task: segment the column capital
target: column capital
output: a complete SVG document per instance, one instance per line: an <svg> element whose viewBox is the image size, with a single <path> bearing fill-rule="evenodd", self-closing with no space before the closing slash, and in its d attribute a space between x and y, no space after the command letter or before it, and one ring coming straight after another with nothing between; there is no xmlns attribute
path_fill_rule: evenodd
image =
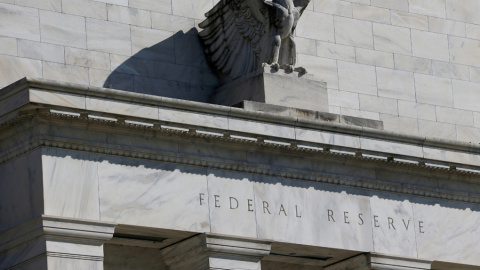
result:
<svg viewBox="0 0 480 270"><path fill-rule="evenodd" d="M399 257L380 254L371 253L369 254L362 254L333 265L328 266L323 269L328 270L394 270L431 269L432 261L425 260L414 258Z"/></svg>
<svg viewBox="0 0 480 270"><path fill-rule="evenodd" d="M65 261L65 259L103 262L103 250L102 245L112 238L116 224L114 223L50 216L42 215L23 224L15 227L0 234L0 268L7 267L11 267L21 264L31 264L41 260L45 261L43 269L54 269L47 266L49 261L53 261L52 258L57 258Z"/></svg>
<svg viewBox="0 0 480 270"><path fill-rule="evenodd" d="M370 264L372 269L385 270L402 270L421 269L431 269L432 261L415 258L401 257L392 256L372 253L368 255Z"/></svg>
<svg viewBox="0 0 480 270"><path fill-rule="evenodd" d="M270 253L272 241L221 235L205 233L197 235L164 249L162 253L166 263L173 269L244 269L260 269L260 262L262 258Z"/></svg>

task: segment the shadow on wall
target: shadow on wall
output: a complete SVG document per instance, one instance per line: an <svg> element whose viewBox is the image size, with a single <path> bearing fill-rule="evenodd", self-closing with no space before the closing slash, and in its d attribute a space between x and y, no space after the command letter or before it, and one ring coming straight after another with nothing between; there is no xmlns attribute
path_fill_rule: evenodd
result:
<svg viewBox="0 0 480 270"><path fill-rule="evenodd" d="M208 102L215 89L219 84L219 79L211 69L204 54L202 45L196 28L193 28L186 33L181 31L157 44L139 51L130 57L111 55L112 68L115 68L105 81L102 87L141 93L195 101L204 102Z"/></svg>
<svg viewBox="0 0 480 270"><path fill-rule="evenodd" d="M256 185L261 185L254 188L263 188L272 194L284 190L286 195L290 194L294 197L308 199L307 193L318 192L316 196L336 197L340 201L346 199L346 195L353 195L344 203L360 202L364 200L382 200L382 203L412 203L420 205L476 212L480 212L480 205L460 200L443 199L419 195L400 193L393 191L347 186L340 183L331 183L294 179L286 177L260 174L248 172L230 171L222 169L182 164L171 162L160 162L156 159L152 160L109 155L78 152L74 153L68 150L52 149L43 154L47 157L64 159L68 157L73 160L93 162L99 164L98 170L108 174L99 177L100 181L112 181L117 189L123 186L134 187L127 189L134 193L154 194L149 196L140 197L136 196L120 199L124 205L126 199L157 199L167 185L162 182L183 181L188 178L190 190L184 189L188 194L201 179L214 179L245 184L245 180ZM342 160L330 160L317 157L313 153L298 157L279 155L270 156L267 163L274 164L273 168L284 168L305 170L310 165L314 165L313 174L334 176L332 180L338 177L356 179L357 181L372 180L361 175L371 172L372 168L359 169L358 164ZM376 169L376 179L386 183L391 181L408 185L422 183L424 187L431 187L443 179L437 179L435 175L421 175L417 172L406 172L402 168L392 171ZM237 154L233 156L230 150L216 152L218 158L222 160L222 165L231 162L245 162L254 167L263 163L252 155L245 154L252 149L246 148L242 151L234 150ZM154 152L173 151L172 149L181 149L182 139L178 140L162 141L160 145L153 145L146 141L136 141L142 144L147 142ZM192 141L189 151L199 151L196 153L206 153L215 148L214 143L197 143L200 141ZM465 189L472 186L462 185L455 175L451 175L451 180L457 183L458 187L450 186L450 190L465 194ZM402 212L401 208L392 208L397 214ZM122 137L116 134L108 137L118 139ZM247 156L253 157L252 161L243 160ZM264 159L266 153L260 153L259 158Z"/></svg>

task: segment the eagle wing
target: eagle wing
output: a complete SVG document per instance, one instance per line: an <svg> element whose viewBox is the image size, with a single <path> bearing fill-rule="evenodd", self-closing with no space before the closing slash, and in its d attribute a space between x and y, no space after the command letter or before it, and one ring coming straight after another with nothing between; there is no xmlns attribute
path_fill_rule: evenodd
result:
<svg viewBox="0 0 480 270"><path fill-rule="evenodd" d="M301 16L311 0L293 0L294 4L295 7L299 10L300 16Z"/></svg>
<svg viewBox="0 0 480 270"><path fill-rule="evenodd" d="M203 29L199 34L203 41L206 52L217 71L223 76L227 76L231 79L235 79L252 72L259 68L272 53L265 50L271 50L270 46L264 46L265 42L270 38L271 24L270 24L272 8L271 3L263 0L221 0L218 4L206 14L207 19L198 25Z"/></svg>

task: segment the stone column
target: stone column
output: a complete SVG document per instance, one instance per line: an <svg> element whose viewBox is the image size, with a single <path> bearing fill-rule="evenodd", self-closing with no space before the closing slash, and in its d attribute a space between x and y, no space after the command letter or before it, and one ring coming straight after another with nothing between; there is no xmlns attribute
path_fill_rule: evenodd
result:
<svg viewBox="0 0 480 270"><path fill-rule="evenodd" d="M244 238L239 238L228 236L208 234L200 234L169 247L162 251L164 259L170 270L205 270L209 269L224 270L230 269L243 270L257 270L261 269L261 259L270 253L272 241Z"/></svg>
<svg viewBox="0 0 480 270"><path fill-rule="evenodd" d="M398 257L376 254L363 254L324 268L326 270L394 270L431 269L432 262L430 261L413 258L408 258Z"/></svg>
<svg viewBox="0 0 480 270"><path fill-rule="evenodd" d="M0 234L0 269L30 269L41 270L46 269L50 270L81 269L92 269L99 270L103 269L103 244L113 237L115 224L111 223L100 222L59 217L47 216L42 216L31 221Z"/></svg>

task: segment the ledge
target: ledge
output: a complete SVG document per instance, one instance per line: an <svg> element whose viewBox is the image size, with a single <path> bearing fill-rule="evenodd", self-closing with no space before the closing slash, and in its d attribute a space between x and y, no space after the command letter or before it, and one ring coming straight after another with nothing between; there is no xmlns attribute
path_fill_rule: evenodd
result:
<svg viewBox="0 0 480 270"><path fill-rule="evenodd" d="M69 241L74 242L79 241L83 243L90 243L94 244L99 243L103 243L109 240L113 237L114 229L116 225L115 223L95 221L71 218L42 215L23 224L1 233L0 234L0 253L4 252L42 236L63 239L70 239Z"/></svg>
<svg viewBox="0 0 480 270"><path fill-rule="evenodd" d="M87 117L91 114L109 117L118 123L128 120L144 122L151 126L172 124L188 130L204 130L222 135L224 134L252 139L261 143L269 141L283 145L291 145L297 147L314 147L328 150L333 149L352 152L355 156L372 155L385 159L405 159L422 164L430 162L452 168L459 167L478 170L480 166L480 147L473 144L411 135L363 127L300 118L296 117L203 103L94 87L36 79L25 78L0 91L0 126L18 117L20 110L31 108L46 107L46 110L63 110Z"/></svg>
<svg viewBox="0 0 480 270"><path fill-rule="evenodd" d="M298 117L277 115L272 113L245 110L238 108L177 99L129 92L118 90L67 83L46 80L42 79L24 78L0 90L0 102L5 99L27 88L35 88L47 90L59 91L63 93L75 94L96 97L106 97L110 100L114 100L132 102L144 105L153 105L163 107L210 114L227 116L287 125L291 126L312 128L325 131L329 131L374 138L383 139L427 146L446 148L454 150L480 152L480 145L475 145L470 143L420 136L410 135L402 133L355 126L304 119ZM7 112L0 112L0 116Z"/></svg>

